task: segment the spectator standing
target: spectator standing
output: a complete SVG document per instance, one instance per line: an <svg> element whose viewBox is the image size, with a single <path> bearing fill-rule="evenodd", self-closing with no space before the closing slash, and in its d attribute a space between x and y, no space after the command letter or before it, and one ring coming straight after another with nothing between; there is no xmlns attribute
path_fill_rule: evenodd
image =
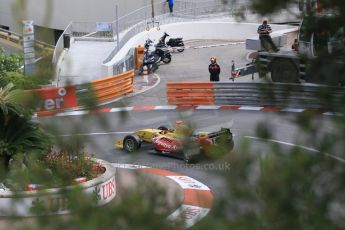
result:
<svg viewBox="0 0 345 230"><path fill-rule="evenodd" d="M271 27L270 26L267 22L267 20L264 20L262 24L258 27L257 34L258 32L261 43L262 47L267 51L270 51L272 48L274 52L278 52L279 50L274 43L270 35L270 34L272 31Z"/></svg>
<svg viewBox="0 0 345 230"><path fill-rule="evenodd" d="M211 57L210 60L211 63L209 65L208 70L209 68L210 77L210 81L219 81L219 77L220 73L221 70L219 65L218 65L216 61L216 57Z"/></svg>
<svg viewBox="0 0 345 230"><path fill-rule="evenodd" d="M174 2L176 0L167 0L169 6L170 14L173 14L173 10Z"/></svg>

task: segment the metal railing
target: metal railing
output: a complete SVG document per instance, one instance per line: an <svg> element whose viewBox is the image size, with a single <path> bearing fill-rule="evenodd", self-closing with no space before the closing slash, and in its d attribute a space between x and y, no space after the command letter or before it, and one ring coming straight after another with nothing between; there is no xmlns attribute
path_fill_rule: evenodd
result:
<svg viewBox="0 0 345 230"><path fill-rule="evenodd" d="M14 44L22 46L23 40L23 36L24 35L7 30L0 28L0 38L7 39L11 42L15 43ZM56 48L52 45L44 42L43 41L35 40L35 44L37 47L44 48L48 48L52 49Z"/></svg>
<svg viewBox="0 0 345 230"><path fill-rule="evenodd" d="M58 58L61 54L63 50L63 38L64 34L69 34L74 38L81 40L89 40L96 39L99 41L116 41L116 32L120 33L118 44L103 62L103 64L107 63L113 59L116 55L133 36L145 30L152 19L152 6L148 5L138 9L128 14L118 18L118 21L108 22L110 25L109 31L97 31L96 22L73 22L69 24L57 42L53 57L53 63L57 65ZM241 3L234 6L230 3L224 3L224 0L209 0L205 1L185 0L176 0L174 6L174 17L170 16L168 4L166 0L162 0L154 5L155 21L158 21L160 25L185 21L197 20L210 14L222 12L225 12L232 16L240 7L245 5L246 0L241 1ZM121 66L117 67L114 66L114 69L121 70ZM119 62L116 64L124 66L126 65ZM123 59L127 59L131 56L127 56Z"/></svg>
<svg viewBox="0 0 345 230"><path fill-rule="evenodd" d="M63 40L64 34L70 34L71 32L72 23L70 23L63 32L61 36L59 38L55 46L55 47L52 60L53 64L56 65L61 54L64 48L64 42Z"/></svg>
<svg viewBox="0 0 345 230"><path fill-rule="evenodd" d="M317 85L286 84L282 83L266 84L268 83L229 83L222 82L218 83L214 83L214 96L216 105L237 105L264 106L286 108L286 107L295 108L326 109L331 111L335 108L338 108L344 106L345 94L345 88L341 87L337 87ZM323 101L320 99L322 95L327 95L327 99Z"/></svg>
<svg viewBox="0 0 345 230"><path fill-rule="evenodd" d="M215 0L211 1L176 1L174 5L174 17L171 17L166 1L163 1L154 5L155 13L155 20L161 25L179 22L184 21L190 21L197 20L211 13L227 12L229 15L233 15L239 7L244 5L239 5L235 7L230 4L224 4L224 0ZM104 64L112 60L121 49L132 37L141 32L145 31L152 18L151 11L151 6L145 6L129 14L119 18L119 23L120 27L119 30L123 32L123 34L119 42L119 46L116 46L108 56L103 62ZM113 22L114 25L116 22Z"/></svg>

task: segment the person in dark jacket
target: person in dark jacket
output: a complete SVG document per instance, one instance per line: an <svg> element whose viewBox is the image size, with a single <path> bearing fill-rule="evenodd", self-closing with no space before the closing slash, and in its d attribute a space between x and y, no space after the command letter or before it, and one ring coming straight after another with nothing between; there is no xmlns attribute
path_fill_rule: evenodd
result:
<svg viewBox="0 0 345 230"><path fill-rule="evenodd" d="M210 81L219 81L219 75L221 70L219 65L218 65L216 61L216 57L211 57L210 60L211 62L208 68L210 73Z"/></svg>
<svg viewBox="0 0 345 230"><path fill-rule="evenodd" d="M270 34L272 31L271 27L270 26L267 22L267 20L264 20L262 24L262 25L259 26L257 32L259 34L259 38L261 42L261 46L267 51L270 51L271 49L272 48L274 52L278 52L279 50L274 43L270 35Z"/></svg>

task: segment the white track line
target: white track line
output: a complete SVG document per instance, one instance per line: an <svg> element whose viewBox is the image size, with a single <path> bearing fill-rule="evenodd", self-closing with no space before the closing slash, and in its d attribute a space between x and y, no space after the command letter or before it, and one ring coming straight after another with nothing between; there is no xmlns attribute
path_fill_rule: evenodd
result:
<svg viewBox="0 0 345 230"><path fill-rule="evenodd" d="M62 137L77 136L89 136L104 135L120 134L131 134L134 132L103 132L105 133L99 132L101 133L79 133L71 134L67 134L57 135Z"/></svg>
<svg viewBox="0 0 345 230"><path fill-rule="evenodd" d="M299 148L314 152L319 153L321 153L319 150L312 148L304 146L282 141L271 139L265 139L257 137L249 136L244 136L244 138L252 139L262 141L276 143L291 146L295 147L299 147ZM329 157L339 161L343 163L345 163L345 159L339 157L328 153L322 153L323 154Z"/></svg>

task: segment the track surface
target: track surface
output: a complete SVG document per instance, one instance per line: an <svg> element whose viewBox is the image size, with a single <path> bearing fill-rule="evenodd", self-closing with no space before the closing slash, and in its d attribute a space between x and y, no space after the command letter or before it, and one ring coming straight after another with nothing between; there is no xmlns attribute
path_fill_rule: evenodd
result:
<svg viewBox="0 0 345 230"><path fill-rule="evenodd" d="M78 116L54 117L38 118L43 124L57 128L54 135L61 136L66 140L73 140L73 134L79 134L88 152L95 153L97 157L115 163L129 163L161 168L183 173L204 183L212 189L216 199L222 195L226 185L223 178L220 174L221 170L205 168L209 164L220 169L231 171L231 165L224 165L221 159L216 162L204 162L195 166L188 166L181 160L148 154L149 146L144 146L137 155L128 154L121 150L115 149L114 144L115 140L123 138L128 133L144 128L156 128L161 125L173 126L175 120L180 119L188 120L196 129L206 131L214 131L222 127L226 127L233 123L231 129L235 136L235 152L243 139L249 140L252 144L252 149L259 156L267 151L267 143L248 138L255 135L256 126L258 122L263 122L271 127L274 139L281 142L283 148L292 148L286 143L292 143L312 148L310 140L304 140L305 138L291 121L297 115L288 113L276 113L253 111L236 111L214 110L178 111L138 111L110 113L101 113ZM216 56L222 69L220 77L221 81L228 81L231 69L231 60L235 60L238 67L248 63L246 57L248 53L245 49L244 44L197 49L187 49L182 53L174 53L172 62L168 65L162 65L156 72L162 80L156 87L144 93L107 105L109 107L151 105L166 105L165 84L170 81L209 81L208 65L210 56ZM187 46L201 46L227 43L232 41L198 41L188 42ZM331 133L333 129L329 122L330 117L319 116L319 125L324 126L323 131ZM243 78L243 81L253 81L249 78Z"/></svg>
<svg viewBox="0 0 345 230"><path fill-rule="evenodd" d="M309 147L313 147L300 132L291 121L295 115L287 113L281 114L252 111L198 111L193 111L134 111L123 114L119 113L114 113L92 114L81 116L52 117L40 118L40 121L46 126L52 125L58 128L54 134L68 141L72 140L75 133L82 138L87 151L96 154L96 157L115 163L129 163L161 168L183 173L196 179L204 183L211 188L214 193L216 198L220 196L224 190L226 186L222 178L219 174L222 170L231 170L231 166L225 166L221 159L216 162L203 162L195 166L188 166L181 160L148 154L149 146L145 146L135 155L129 154L114 147L115 140L120 139L129 133L142 128L156 128L161 125L173 126L175 120L183 118L191 123L197 130L208 131L214 131L220 128L233 124L231 129L235 136L235 149L243 139L247 139L252 142L252 149L259 155L264 154L267 149L267 143L248 139L248 136L255 136L255 128L258 122L263 122L269 125L273 132L273 139L283 142L292 143ZM332 133L332 128L327 117L320 116L318 121L320 126L324 126L323 132ZM215 167L220 167L221 171L216 169L211 170L207 168L210 163ZM281 145L284 148L290 148L290 146Z"/></svg>
<svg viewBox="0 0 345 230"><path fill-rule="evenodd" d="M217 61L221 68L220 81L225 81L230 82L229 78L231 71L231 60L235 60L236 66L243 66L249 62L246 57L248 53L245 48L245 44L240 44L238 45L233 45L196 49L190 48L181 53L176 52L172 54L172 63L165 65L163 63L155 73L160 76L160 81L159 85L149 91L132 98L127 98L119 102L107 105L107 107L129 106L138 105L166 105L165 86L167 82L196 81L209 81L209 75L208 68L210 57L215 56L217 57ZM228 43L234 41L218 40L204 40L200 41L190 41L185 44L192 47L204 45L204 46ZM237 81L251 81L251 76L236 80ZM257 79L254 81L262 81Z"/></svg>

